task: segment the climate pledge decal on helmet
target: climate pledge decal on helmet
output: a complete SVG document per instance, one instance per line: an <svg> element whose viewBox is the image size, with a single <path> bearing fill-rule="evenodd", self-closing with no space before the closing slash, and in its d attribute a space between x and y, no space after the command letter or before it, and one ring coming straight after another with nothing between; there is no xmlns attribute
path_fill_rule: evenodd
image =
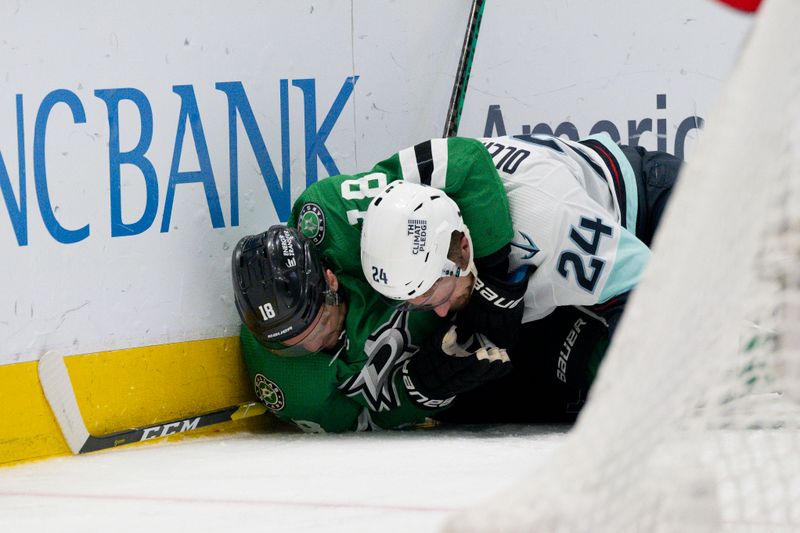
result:
<svg viewBox="0 0 800 533"><path fill-rule="evenodd" d="M411 237L412 248L411 251L413 255L426 252L427 226L427 220L423 219L412 219L407 221L407 236Z"/></svg>
<svg viewBox="0 0 800 533"><path fill-rule="evenodd" d="M298 228L303 236L311 240L317 246L324 240L326 231L325 222L325 216L319 205L315 203L306 203L301 209L298 219Z"/></svg>
<svg viewBox="0 0 800 533"><path fill-rule="evenodd" d="M254 379L255 389L256 394L259 400L265 404L271 411L280 411L285 405L283 392L275 383L267 378L262 373L257 373Z"/></svg>

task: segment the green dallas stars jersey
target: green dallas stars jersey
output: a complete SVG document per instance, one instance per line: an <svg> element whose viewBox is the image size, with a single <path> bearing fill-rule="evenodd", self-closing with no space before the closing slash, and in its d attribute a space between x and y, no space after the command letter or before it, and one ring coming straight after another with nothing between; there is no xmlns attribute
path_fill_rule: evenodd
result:
<svg viewBox="0 0 800 533"><path fill-rule="evenodd" d="M417 350L419 342L427 338L442 321L434 313L408 313L389 308L366 283L344 275L339 277L340 284L348 291L348 310L345 321L346 337L344 349L336 357L323 353L291 358L274 355L257 342L246 328L242 326L242 345L247 368L259 398L278 417L292 421L306 431L320 431L335 432L400 427L422 422L442 405L423 408L411 400L397 370Z"/></svg>
<svg viewBox="0 0 800 533"><path fill-rule="evenodd" d="M294 204L288 223L296 226L321 249L324 258L335 273L345 272L359 278L363 276L360 261L360 233L364 215L370 203L390 182L401 179L433 186L444 191L459 207L465 223L470 229L475 258L486 257L511 241L514 235L506 192L491 157L480 141L466 138L452 138L427 141L406 149L377 164L371 171L351 176L341 175L322 180L305 190Z"/></svg>
<svg viewBox="0 0 800 533"><path fill-rule="evenodd" d="M360 232L363 216L371 200L391 181L402 179L429 184L445 191L460 207L466 224L471 228L476 257L483 257L497 251L511 240L513 232L504 189L491 158L481 143L472 139L452 138L425 142L402 151L379 163L369 172L327 178L309 187L295 203L288 224L295 225L320 248L325 262L337 275L340 283L348 292L348 310L345 323L346 345L336 358L328 354L314 354L297 358L282 358L271 353L261 346L243 326L242 345L247 368L260 399L279 417L291 420L306 431L341 431L399 427L418 423L447 405L431 400L423 408L411 399L399 370L436 328L445 323L432 312L403 313L389 306L364 280L360 264ZM433 160L447 162L433 166Z"/></svg>

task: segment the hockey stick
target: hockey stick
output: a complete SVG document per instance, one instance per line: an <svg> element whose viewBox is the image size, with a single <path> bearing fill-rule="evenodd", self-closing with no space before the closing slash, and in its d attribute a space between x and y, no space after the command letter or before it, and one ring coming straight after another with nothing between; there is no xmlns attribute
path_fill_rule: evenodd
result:
<svg viewBox="0 0 800 533"><path fill-rule="evenodd" d="M471 11L459 62L444 129L443 138L452 137L457 134L469 79L485 2L485 0L473 0Z"/></svg>
<svg viewBox="0 0 800 533"><path fill-rule="evenodd" d="M79 409L67 368L63 356L49 351L41 357L38 364L38 374L46 398L55 416L69 447L73 454L81 454L161 437L231 420L235 420L260 415L268 410L263 404L254 402L237 405L214 411L188 417L131 429L100 436L91 435L88 431Z"/></svg>

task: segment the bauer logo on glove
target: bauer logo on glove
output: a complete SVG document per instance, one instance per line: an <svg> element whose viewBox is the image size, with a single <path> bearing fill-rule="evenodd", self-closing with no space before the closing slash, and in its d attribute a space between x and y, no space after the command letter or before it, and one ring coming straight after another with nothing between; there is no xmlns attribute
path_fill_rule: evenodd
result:
<svg viewBox="0 0 800 533"><path fill-rule="evenodd" d="M489 287L478 277L475 282L474 292L481 296L483 298L489 303L501 309L508 309L516 307L524 298L524 294L516 299L511 299L502 296Z"/></svg>

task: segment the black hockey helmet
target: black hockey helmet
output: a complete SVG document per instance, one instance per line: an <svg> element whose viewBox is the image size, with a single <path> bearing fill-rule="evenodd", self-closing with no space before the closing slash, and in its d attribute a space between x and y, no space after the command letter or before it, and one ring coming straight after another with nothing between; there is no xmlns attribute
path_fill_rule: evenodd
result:
<svg viewBox="0 0 800 533"><path fill-rule="evenodd" d="M244 324L265 347L278 351L287 348L281 341L297 336L313 323L329 292L319 254L313 244L300 234L298 230L282 225L274 225L263 233L244 237L237 244L232 255L232 276L236 308Z"/></svg>

